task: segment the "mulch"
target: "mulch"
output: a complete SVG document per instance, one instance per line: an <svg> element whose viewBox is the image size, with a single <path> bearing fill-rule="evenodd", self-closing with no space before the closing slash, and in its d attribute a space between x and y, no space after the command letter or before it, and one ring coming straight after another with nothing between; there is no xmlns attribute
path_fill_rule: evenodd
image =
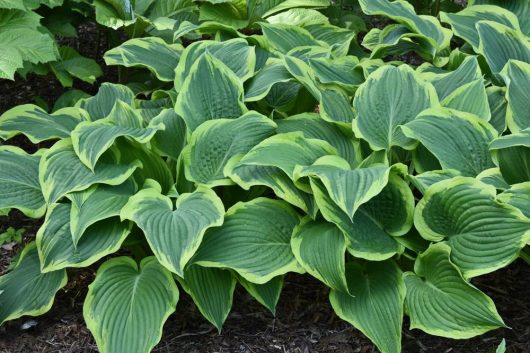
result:
<svg viewBox="0 0 530 353"><path fill-rule="evenodd" d="M317 352L358 353L373 353L378 351L361 333L335 315L328 301L329 290L322 284L309 276L289 274L277 308L278 315L274 316L254 300L240 286L236 290L233 309L220 333L202 317L190 298L181 289L181 298L174 313L165 324L162 340L155 349L156 353L182 352L189 353L309 353ZM502 339L506 339L508 353L530 353L530 267L520 259L509 266L494 273L477 278L472 282L493 299L500 314L511 329L499 329L470 340L454 340L430 336L418 330L408 330L408 322L405 318L403 333L403 353L492 353ZM68 270L69 284L59 291L51 311L40 317L24 317L7 323L0 327L0 353L94 353L98 351L94 341L84 323L82 315L83 302L88 286L92 281L99 263L89 268ZM37 95L50 104L65 90L53 77L29 76L28 80L0 81L0 113L18 104L32 103ZM13 210L8 217L0 217L0 233L10 226L26 229L24 242L32 241L43 220L32 220ZM97 29L93 24L81 26L78 49L85 55L104 52L106 43L95 40ZM5 273L11 261L21 248L19 244L4 244L0 249L0 274ZM35 150L23 137L10 141L29 151ZM76 83L76 87L94 94L97 86ZM103 80L115 81L116 73L106 67Z"/></svg>

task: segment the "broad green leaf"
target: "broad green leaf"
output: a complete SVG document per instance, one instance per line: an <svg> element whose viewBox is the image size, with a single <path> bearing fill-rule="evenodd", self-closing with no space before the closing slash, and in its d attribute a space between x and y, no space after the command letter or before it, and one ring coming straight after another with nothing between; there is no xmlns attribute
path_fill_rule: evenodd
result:
<svg viewBox="0 0 530 353"><path fill-rule="evenodd" d="M304 28L290 24L276 24L260 23L264 35L270 46L279 52L285 54L294 48L305 46L323 46L323 43L318 41Z"/></svg>
<svg viewBox="0 0 530 353"><path fill-rule="evenodd" d="M69 139L65 139L58 142L43 154L39 166L39 180L45 200L49 204L55 203L68 193L71 192L84 190L94 184L100 183L110 185L117 185L121 184L130 177L139 166L138 162L129 164L117 164L115 156L110 152L105 154L93 171L88 168L79 160Z"/></svg>
<svg viewBox="0 0 530 353"><path fill-rule="evenodd" d="M200 14L199 21L210 21L219 23L222 25L232 29L238 29L247 27L249 24L249 20L247 14L247 4L245 0L232 0L228 2L214 4L206 3L202 4L200 8Z"/></svg>
<svg viewBox="0 0 530 353"><path fill-rule="evenodd" d="M351 132L345 131L336 125L324 120L316 113L304 113L292 116L285 119L277 120L278 128L278 133L285 133L301 131L307 139L318 139L326 141L336 149L339 155L348 161L350 165L355 166L359 164L362 158L360 154L360 148L359 141L354 138Z"/></svg>
<svg viewBox="0 0 530 353"><path fill-rule="evenodd" d="M263 284L258 284L247 281L244 277L238 276L239 283L246 289L248 293L260 303L266 307L274 316L276 312L276 306L280 297L283 285L283 280L284 276L280 275L273 278L269 281Z"/></svg>
<svg viewBox="0 0 530 353"><path fill-rule="evenodd" d="M133 107L135 96L131 89L123 85L108 83L103 83L100 87L98 93L93 97L80 101L80 107L84 109L88 112L91 121L94 121L102 119L106 117L110 114L118 100Z"/></svg>
<svg viewBox="0 0 530 353"><path fill-rule="evenodd" d="M530 128L513 134L503 136L494 140L489 147L494 161L498 165L503 178L505 179L508 184L515 184L530 181Z"/></svg>
<svg viewBox="0 0 530 353"><path fill-rule="evenodd" d="M147 257L142 260L139 266L134 260L128 257L118 257L107 261L100 266L95 279L90 286L83 308L84 319L95 340L101 353L148 353L160 341L162 334L162 326L170 314L174 312L179 298L179 292L170 272L160 265L154 257Z"/></svg>
<svg viewBox="0 0 530 353"><path fill-rule="evenodd" d="M477 50L477 52L484 56L491 70L495 77L501 72L507 62L512 59L530 63L530 43L527 38L519 31L498 23L490 21L479 21L476 24L480 40L480 44Z"/></svg>
<svg viewBox="0 0 530 353"><path fill-rule="evenodd" d="M505 93L506 93L505 88L496 86L491 86L486 88L486 92L488 96L488 103L490 108L491 116L490 123L501 135L506 129L507 124L506 119L508 104Z"/></svg>
<svg viewBox="0 0 530 353"><path fill-rule="evenodd" d="M275 133L276 125L272 120L256 112L251 111L236 119L218 119L205 122L198 127L192 134L188 144L184 149L182 155L187 179L198 184L209 186L227 185L233 183L230 179L226 178L224 170L227 165L231 165L242 158L246 153L263 140Z"/></svg>
<svg viewBox="0 0 530 353"><path fill-rule="evenodd" d="M301 132L294 132L275 135L263 141L253 148L235 165L227 168L226 172L232 180L245 189L255 185L264 185L272 188L276 195L307 212L310 216L314 217L316 211L312 197L308 194L310 190L308 186L304 188L304 185L295 185L293 181L295 166L300 165L305 166L310 165L320 157L331 154L336 154L336 150L328 143L322 140L305 138Z"/></svg>
<svg viewBox="0 0 530 353"><path fill-rule="evenodd" d="M398 146L407 149L412 149L415 145L414 141L404 135L399 127L415 119L417 115L425 109L439 105L435 90L432 85L420 80L417 74L407 65L402 65L398 67L388 65L380 68L373 72L357 91L353 103L357 118L353 122L353 129L357 137L365 139L370 145L373 150L389 149L393 146Z"/></svg>
<svg viewBox="0 0 530 353"><path fill-rule="evenodd" d="M443 170L437 170L424 172L414 176L409 176L412 183L422 194L425 194L426 190L432 185L444 180L450 179L460 175L458 171L451 169L445 169Z"/></svg>
<svg viewBox="0 0 530 353"><path fill-rule="evenodd" d="M340 229L333 224L323 221L312 221L306 217L299 225L295 227L291 241L292 250L297 260L307 272L324 283L331 288L343 292L348 293L348 287L346 279L345 259L345 255L347 247L346 239Z"/></svg>
<svg viewBox="0 0 530 353"><path fill-rule="evenodd" d="M443 100L441 102L441 106L464 112L471 113L486 121L490 121L491 114L488 102L488 98L484 84L484 80L481 78L457 88Z"/></svg>
<svg viewBox="0 0 530 353"><path fill-rule="evenodd" d="M191 68L188 76L184 82L177 99L175 110L184 120L188 128L192 131L205 121L226 118L237 118L248 110L243 103L243 87L239 78L225 65L219 60L207 53L197 59Z"/></svg>
<svg viewBox="0 0 530 353"><path fill-rule="evenodd" d="M132 24L136 21L136 16L134 12L134 3L129 0L94 0L96 20L101 25L115 29Z"/></svg>
<svg viewBox="0 0 530 353"><path fill-rule="evenodd" d="M510 186L504 179L501 173L499 168L491 168L485 170L476 176L476 179L486 184L492 185L498 190L505 190L510 188Z"/></svg>
<svg viewBox="0 0 530 353"><path fill-rule="evenodd" d="M105 63L108 65L119 65L127 67L145 67L154 73L159 80L171 82L175 79L175 69L179 61L183 48L181 44L168 44L160 38L156 37L149 37L145 38L137 38L131 39L116 47L106 52L104 56Z"/></svg>
<svg viewBox="0 0 530 353"><path fill-rule="evenodd" d="M463 39L467 42L477 51L480 42L479 35L476 28L476 23L481 20L485 20L495 22L509 27L516 30L519 30L519 22L517 18L513 13L498 6L490 5L477 5L473 6L469 6L462 10L456 13L451 13L441 12L440 17L442 21L451 25L454 35Z"/></svg>
<svg viewBox="0 0 530 353"><path fill-rule="evenodd" d="M46 205L39 181L39 165L41 158L40 154L31 155L26 153L20 148L13 146L0 146L0 209L6 209L15 208L19 210L29 217L35 218L39 218L43 216L46 210Z"/></svg>
<svg viewBox="0 0 530 353"><path fill-rule="evenodd" d="M0 8L5 9L16 9L24 11L28 10L27 9L24 2L19 0L0 0Z"/></svg>
<svg viewBox="0 0 530 353"><path fill-rule="evenodd" d="M223 42L209 41L199 41L192 44L183 52L180 60L175 70L175 88L180 92L188 76L191 74L193 66L206 52L223 63L243 82L253 76L256 64L256 55L255 48L250 46L246 40L241 38L235 38Z"/></svg>
<svg viewBox="0 0 530 353"><path fill-rule="evenodd" d="M469 177L456 177L435 184L429 188L416 207L414 223L423 238L433 241L445 241L451 247L451 259L454 264L459 267L465 277L468 278L492 272L507 265L517 258L519 250L530 240L530 220L514 207L502 203L497 200L495 187L488 185Z"/></svg>
<svg viewBox="0 0 530 353"><path fill-rule="evenodd" d="M230 271L216 268L208 268L196 265L192 265L187 268L184 273L184 278L180 280L184 290L190 295L204 317L220 331L232 307L233 295L237 281Z"/></svg>
<svg viewBox="0 0 530 353"><path fill-rule="evenodd" d="M70 89L59 96L56 100L53 106L52 112L56 112L61 109L64 108L75 106L78 101L82 99L89 98L90 96L89 94L81 90L77 89Z"/></svg>
<svg viewBox="0 0 530 353"><path fill-rule="evenodd" d="M41 262L42 271L47 273L70 267L86 267L94 263L102 258L119 250L123 242L129 233L131 228L132 224L128 223L120 223L118 218L116 217L95 223L86 229L82 238L76 243L74 243L70 225L70 219L71 205L66 203L51 205L44 223L39 230L37 234L37 245Z"/></svg>
<svg viewBox="0 0 530 353"><path fill-rule="evenodd" d="M182 277L184 276L184 269L186 265L198 249L206 230L211 227L220 226L223 222L224 206L213 190L199 187L195 192L180 195L174 208L171 198L161 194L160 189L150 187L142 190L129 199L128 203L121 209L121 218L133 221L142 229L151 248L157 258L163 266Z"/></svg>
<svg viewBox="0 0 530 353"><path fill-rule="evenodd" d="M154 126L162 124L165 126L165 130L158 130L150 142L154 150L160 154L160 155L170 157L175 160L179 159L180 154L186 143L186 136L187 132L184 120L172 109L164 109L155 117L150 122Z"/></svg>
<svg viewBox="0 0 530 353"><path fill-rule="evenodd" d="M6 274L0 277L0 324L20 317L25 315L36 316L46 313L52 306L56 292L67 284L67 280L66 271L62 270L46 273L41 273L39 257L36 245L33 241L23 249L14 268Z"/></svg>
<svg viewBox="0 0 530 353"><path fill-rule="evenodd" d="M432 109L424 111L413 121L403 126L402 129L406 136L419 140L438 160L444 169L455 169L465 176L475 176L484 170L494 166L488 150L488 145L497 135L497 131L485 121L471 114L443 108L445 109Z"/></svg>
<svg viewBox="0 0 530 353"><path fill-rule="evenodd" d="M342 319L350 323L373 341L382 353L401 353L401 332L403 317L403 307L405 296L405 288L401 271L396 264L390 261L383 262L368 262L363 266L356 263L349 263L346 268L346 274L351 295L332 289L330 293L330 302L337 315Z"/></svg>
<svg viewBox="0 0 530 353"><path fill-rule="evenodd" d="M267 17L275 13L292 8L324 8L330 5L330 0L276 0L258 1L252 0L251 3L255 6L254 11L255 15L258 15L263 17Z"/></svg>
<svg viewBox="0 0 530 353"><path fill-rule="evenodd" d="M345 56L343 57L333 59L329 58L319 58L309 59L309 64L319 81L324 84L334 84L339 86L347 91L353 93L356 89L364 80L363 76L356 68L359 60L353 56Z"/></svg>
<svg viewBox="0 0 530 353"><path fill-rule="evenodd" d="M464 279L458 268L451 262L450 257L451 249L445 244L439 244L431 245L429 249L418 257L415 263L414 272L408 272L403 275L406 287L406 307L411 320L410 329L418 328L432 335L458 339L466 339L479 335L496 328L505 326L495 307L493 301L482 292Z"/></svg>
<svg viewBox="0 0 530 353"><path fill-rule="evenodd" d="M370 15L382 15L390 18L406 26L412 31L427 37L435 44L438 49L443 49L448 47L452 34L448 29L443 28L439 22L435 17L424 15L416 15L414 8L411 4L406 1L400 0L393 1L383 0L360 0L359 3L364 13Z"/></svg>
<svg viewBox="0 0 530 353"><path fill-rule="evenodd" d="M348 54L352 40L355 38L355 34L352 30L335 26L330 24L319 23L317 24L309 24L303 27L312 35L312 37L319 41L328 44L333 54L338 57L343 57Z"/></svg>
<svg viewBox="0 0 530 353"><path fill-rule="evenodd" d="M507 190L498 195L498 200L513 206L519 209L526 217L530 219L530 182L524 182L526 183L514 184Z"/></svg>
<svg viewBox="0 0 530 353"><path fill-rule="evenodd" d="M512 12L518 17L520 26L522 31L528 36L530 35L530 22L527 20L530 16L530 3L524 0L468 0L468 6L479 5L484 4L495 5L503 8Z"/></svg>
<svg viewBox="0 0 530 353"><path fill-rule="evenodd" d="M137 111L122 101L117 101L114 107L106 118L91 122L89 121L80 123L71 134L73 146L76 153L83 164L92 170L94 170L99 159L113 144L115 140L121 137L127 137L144 144L150 141L158 130L164 129L163 124L151 125L144 127L142 118Z"/></svg>
<svg viewBox="0 0 530 353"><path fill-rule="evenodd" d="M69 194L66 196L71 200L72 204L70 216L70 229L73 242L76 246L85 232L90 226L99 221L120 215L121 210L128 200L136 191L136 187L132 180L128 180L124 183L116 186L111 186L100 184L94 186L86 190Z"/></svg>
<svg viewBox="0 0 530 353"><path fill-rule="evenodd" d="M245 102L257 101L265 98L270 91L273 85L280 82L285 82L292 80L292 76L282 63L275 60L269 60L264 68L260 71L246 84L245 95Z"/></svg>
<svg viewBox="0 0 530 353"><path fill-rule="evenodd" d="M226 213L223 225L208 231L197 253L193 259L192 263L208 267L216 267L233 269L248 281L259 284L263 284L275 277L290 272L300 272L300 268L291 250L290 241L293 229L299 222L299 216L291 206L283 201L273 200L266 198L258 198L245 203L240 202L229 209Z"/></svg>
<svg viewBox="0 0 530 353"><path fill-rule="evenodd" d="M63 86L68 87L72 87L74 78L76 78L93 85L97 78L103 75L101 68L95 60L80 55L77 51L72 48L67 46L64 46L59 48L60 57L58 61L50 63L50 67Z"/></svg>
<svg viewBox="0 0 530 353"><path fill-rule="evenodd" d="M325 24L329 23L328 17L322 13L318 11L313 9L297 8L293 8L286 11L267 17L267 22L274 24L288 24L302 27L313 24Z"/></svg>
<svg viewBox="0 0 530 353"><path fill-rule="evenodd" d="M530 113L528 109L528 102L530 102L530 62L525 62L514 60L510 60L501 73L506 83L507 88L506 97L508 103L508 107L506 115L506 119L507 125L511 132L515 133L530 127Z"/></svg>
<svg viewBox="0 0 530 353"><path fill-rule="evenodd" d="M69 137L72 130L82 121L88 120L88 116L84 110L77 108L67 108L61 109L51 114L49 114L41 108L32 104L26 104L17 106L7 111L0 116L0 138L7 140L19 134L22 134L28 137L32 143L36 144L47 140L64 138Z"/></svg>

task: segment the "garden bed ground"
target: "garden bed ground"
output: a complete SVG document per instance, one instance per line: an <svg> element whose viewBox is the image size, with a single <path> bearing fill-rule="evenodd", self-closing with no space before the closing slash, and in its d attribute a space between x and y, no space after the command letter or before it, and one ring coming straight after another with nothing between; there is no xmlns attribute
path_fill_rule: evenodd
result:
<svg viewBox="0 0 530 353"><path fill-rule="evenodd" d="M277 317L273 316L240 288L236 292L233 309L220 334L202 317L188 296L182 293L176 312L166 323L162 340L154 352L165 353L173 352L196 353L231 352L258 353L268 352L291 353L329 352L352 353L366 353L377 352L374 346L358 331L335 315L328 301L328 289L310 276L288 275L277 310ZM506 339L509 353L530 353L530 267L521 261L517 261L508 267L492 274L480 277L473 282L494 300L501 315L511 329L500 329L471 340L458 341L430 336L420 331L404 329L403 353L423 352L436 353L488 353L494 351L502 338ZM81 353L98 352L95 344L83 321L82 307L88 284L92 282L98 263L88 269L69 270L69 284L58 293L53 309L43 316L35 318L26 317L7 323L0 328L0 353ZM39 96L50 105L64 90L54 78L31 76L27 81L19 80L15 82L4 81L0 82L0 114L18 104L33 103L34 96ZM27 219L14 210L9 217L0 217L0 233L9 226L26 229L25 241L32 241L41 222ZM89 26L80 31L78 50L88 56L96 55L105 44L95 40L95 26ZM0 249L0 274L4 274L12 259L21 248L15 244L4 244ZM13 142L29 151L35 150L24 139L18 138ZM95 86L81 85L77 87L94 94ZM113 81L115 72L107 70L104 79Z"/></svg>

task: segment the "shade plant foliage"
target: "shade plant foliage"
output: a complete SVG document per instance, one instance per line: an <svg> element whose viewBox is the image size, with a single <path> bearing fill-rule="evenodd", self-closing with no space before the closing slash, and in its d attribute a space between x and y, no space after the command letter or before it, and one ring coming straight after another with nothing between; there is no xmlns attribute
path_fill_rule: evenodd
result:
<svg viewBox="0 0 530 353"><path fill-rule="evenodd" d="M329 301L337 314L371 339L382 353L399 353L404 315L410 317L410 327L443 337L466 339L506 325L491 299L471 282L473 278L504 268L519 257L529 260L530 222L530 4L526 1L469 1L465 8L444 1L428 6L428 14L418 14L419 2L368 0L330 6L327 0L295 1L123 1L97 0L89 3L101 25L135 34L105 54L105 63L123 67L131 78L120 83L103 83L96 95L79 97L70 104L50 112L31 104L14 107L0 116L0 189L0 214L15 208L31 218L45 218L35 240L26 246L8 273L0 278L0 322L49 311L57 291L67 283L67 268L99 266L84 303L84 318L102 353L147 353L159 342L165 320L174 312L181 290L189 294L204 317L220 330L231 309L234 289L239 284L274 314L285 274L293 272L315 277L330 288ZM48 142L33 155L9 144L11 137L22 134L34 143ZM358 41L365 20L375 15L389 19L386 26L373 27ZM402 61L412 55L420 65ZM0 0L0 7L19 3Z"/></svg>

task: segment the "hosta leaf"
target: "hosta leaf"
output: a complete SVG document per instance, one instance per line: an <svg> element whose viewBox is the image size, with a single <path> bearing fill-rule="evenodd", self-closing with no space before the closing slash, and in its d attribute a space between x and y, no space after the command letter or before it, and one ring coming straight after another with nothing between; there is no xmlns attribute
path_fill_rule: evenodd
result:
<svg viewBox="0 0 530 353"><path fill-rule="evenodd" d="M328 17L322 13L318 11L313 9L297 8L293 8L286 11L281 12L272 16L267 17L267 22L274 24L282 23L287 24L304 27L304 26L312 24L324 24L329 23Z"/></svg>
<svg viewBox="0 0 530 353"><path fill-rule="evenodd" d="M175 110L184 120L188 128L192 131L205 121L224 118L237 118L247 111L243 103L243 87L239 78L225 65L219 60L207 53L199 58L193 65L190 70L189 75L185 80L177 99Z"/></svg>
<svg viewBox="0 0 530 353"><path fill-rule="evenodd" d="M343 292L348 293L348 287L346 279L345 260L345 255L347 247L346 239L340 229L333 224L324 221L317 222L306 218L301 224L295 227L291 241L292 250L297 260L307 272L324 283L331 288Z"/></svg>
<svg viewBox="0 0 530 353"><path fill-rule="evenodd" d="M6 274L0 277L0 325L6 321L15 319L25 315L36 316L41 315L48 311L52 306L55 294L61 288L66 285L67 281L66 271L62 270L46 273L41 273L39 257L35 243L32 242L23 249L13 270Z"/></svg>
<svg viewBox="0 0 530 353"><path fill-rule="evenodd" d="M276 125L272 120L256 112L249 112L236 119L220 119L204 122L192 133L189 143L183 151L183 160L187 179L196 183L208 186L227 185L233 182L225 177L224 169L228 164L232 164L240 159L254 146L275 133Z"/></svg>
<svg viewBox="0 0 530 353"><path fill-rule="evenodd" d="M161 124L144 127L142 119L138 112L122 101L117 101L115 106L106 118L91 122L84 122L79 124L71 134L73 146L76 153L83 164L93 170L94 170L99 159L113 144L116 139L120 137L126 137L131 138L141 143L147 143L155 134L158 130L162 130L165 127Z"/></svg>
<svg viewBox="0 0 530 353"><path fill-rule="evenodd" d="M264 185L272 188L276 195L314 216L316 211L313 201L308 192L311 190L307 187L301 190L293 182L294 170L297 165L310 165L321 156L336 154L335 149L328 143L322 140L305 138L301 132L293 132L275 135L263 141L253 148L235 165L231 168L227 168L227 173L237 184L246 189L256 185Z"/></svg>
<svg viewBox="0 0 530 353"><path fill-rule="evenodd" d="M484 84L484 80L481 78L457 88L441 102L442 106L464 112L471 113L486 121L490 121L491 115L488 102L488 98Z"/></svg>
<svg viewBox="0 0 530 353"><path fill-rule="evenodd" d="M355 96L353 104L357 116L353 123L353 128L357 137L365 139L374 150L389 149L393 146L399 146L406 149L413 149L414 141L404 135L398 127L414 120L419 113L425 109L439 105L435 90L431 85L420 80L415 72L407 65L395 67L389 65L380 68L370 75L365 83L360 86Z"/></svg>
<svg viewBox="0 0 530 353"><path fill-rule="evenodd" d="M151 187L142 190L129 199L128 203L124 206L121 212L121 218L132 220L142 229L151 248L157 258L163 266L182 277L184 276L184 268L188 262L199 248L205 232L209 227L220 226L223 222L224 206L213 190L199 187L195 192L180 195L174 208L173 203L169 197L161 194L161 190Z"/></svg>
<svg viewBox="0 0 530 353"><path fill-rule="evenodd" d="M530 238L530 219L525 218L522 213L513 207L500 203L496 198L496 188L471 178L457 177L452 179L439 182L430 187L418 204L415 211L414 224L424 239L435 241L445 240L451 249L451 261L460 268L464 276L468 278L491 272L507 265L517 258L519 250L525 245Z"/></svg>
<svg viewBox="0 0 530 353"><path fill-rule="evenodd" d="M256 15L266 17L278 12L292 8L297 8L301 7L306 8L324 8L330 6L330 1L328 0L278 0L256 1L252 0L251 2L257 7L254 10Z"/></svg>
<svg viewBox="0 0 530 353"><path fill-rule="evenodd" d="M136 17L134 13L134 2L127 0L95 0L94 2L96 21L101 25L115 29L132 24L136 21Z"/></svg>
<svg viewBox="0 0 530 353"><path fill-rule="evenodd" d="M494 140L489 147L495 162L499 167L502 176L508 184L520 183L530 181L530 128L514 134L503 136Z"/></svg>
<svg viewBox="0 0 530 353"><path fill-rule="evenodd" d="M92 185L99 183L111 185L119 185L129 178L139 165L138 163L124 164L117 164L115 156L109 153L105 154L93 171L88 168L79 160L69 139L65 139L58 142L50 149L45 152L42 156L39 167L39 179L43 194L45 199L48 204L55 203L69 192L85 190Z"/></svg>
<svg viewBox="0 0 530 353"><path fill-rule="evenodd" d="M491 168L485 170L476 176L477 180L481 181L486 184L492 185L498 190L505 190L510 188L510 186L504 179L501 173L499 168Z"/></svg>
<svg viewBox="0 0 530 353"><path fill-rule="evenodd" d="M494 166L488 150L489 143L496 137L497 133L487 122L471 114L447 109L431 109L421 113L415 120L405 125L402 129L406 136L417 139L436 157L444 169L454 169L466 176L475 176L484 170Z"/></svg>
<svg viewBox="0 0 530 353"><path fill-rule="evenodd" d="M530 102L530 59L528 63L515 60L510 60L501 73L507 85L507 91L506 98L508 102L508 107L506 116L507 124L511 132L515 133L530 127L530 113L528 110L528 102Z"/></svg>
<svg viewBox="0 0 530 353"><path fill-rule="evenodd" d="M84 110L77 108L67 108L61 109L51 114L49 114L41 108L32 104L26 104L17 106L7 111L0 116L0 138L6 140L19 134L23 134L29 138L32 143L36 144L46 140L65 138L69 136L71 132L81 121L88 120L88 116Z"/></svg>
<svg viewBox="0 0 530 353"><path fill-rule="evenodd" d="M403 275L406 287L406 302L407 310L411 320L410 329L418 328L430 334L451 338L464 339L476 336L496 328L505 326L498 313L492 300L474 286L464 280L459 270L449 259L451 250L447 245L442 243L433 245L424 253L419 256L415 263L415 273L409 271Z"/></svg>
<svg viewBox="0 0 530 353"><path fill-rule="evenodd" d="M99 221L120 215L121 210L128 200L136 191L136 187L131 179L122 184L117 186L111 186L100 184L92 187L86 190L69 194L67 196L72 202L70 217L70 229L73 242L76 246L85 232L90 226Z"/></svg>
<svg viewBox="0 0 530 353"><path fill-rule="evenodd" d="M451 169L446 169L442 170L436 170L424 172L414 176L410 176L410 181L411 179L413 185L423 194L425 194L426 190L432 185L438 182L449 179L453 178L460 175L458 171Z"/></svg>
<svg viewBox="0 0 530 353"><path fill-rule="evenodd" d="M238 203L227 211L223 225L208 231L196 255L192 262L202 266L228 268L233 269L250 282L261 284L265 283L277 276L291 271L299 273L300 269L291 250L290 243L291 235L294 228L299 222L299 217L292 207L285 202L266 198L258 198L246 203Z"/></svg>
<svg viewBox="0 0 530 353"><path fill-rule="evenodd" d="M283 285L283 281L284 275L273 277L270 281L263 284L258 284L250 282L240 276L238 279L240 284L246 289L248 293L264 306L274 315L276 311L276 306L280 297Z"/></svg>
<svg viewBox="0 0 530 353"><path fill-rule="evenodd" d="M353 92L364 80L363 75L356 69L358 62L358 58L351 56L342 57L333 59L329 58L318 58L310 59L309 63L319 81L324 84L334 84L338 85L349 92Z"/></svg>
<svg viewBox="0 0 530 353"><path fill-rule="evenodd" d="M233 295L236 284L236 279L230 271L216 268L209 268L193 265L188 267L184 273L184 278L180 281L184 289L192 298L202 315L220 331L232 307Z"/></svg>
<svg viewBox="0 0 530 353"><path fill-rule="evenodd" d="M362 332L373 341L382 353L401 353L401 332L403 317L403 306L405 295L405 287L400 269L391 261L384 262L369 262L364 266L353 263L347 264L346 273L351 295L332 289L330 293L330 302L338 316L342 319L347 321Z"/></svg>
<svg viewBox="0 0 530 353"><path fill-rule="evenodd" d="M42 271L47 272L54 271L69 267L86 267L94 263L100 259L119 250L121 245L129 233L132 224L124 223L120 223L117 217L111 218L94 224L86 229L82 238L76 244L73 242L70 224L70 219L71 205L66 203L51 205L43 225L39 230L37 234L37 245L42 265Z"/></svg>
<svg viewBox="0 0 530 353"><path fill-rule="evenodd" d="M254 71L256 64L256 53L254 47L249 46L246 40L239 38L234 38L223 42L209 41L199 41L188 46L182 54L181 58L175 70L175 87L177 91L181 91L183 85L189 75L191 74L193 65L198 61L200 57L207 53L220 61L228 67L242 82L248 79L254 75Z"/></svg>
<svg viewBox="0 0 530 353"><path fill-rule="evenodd" d="M393 1L383 0L360 0L359 3L364 13L370 15L382 15L390 18L406 26L411 30L428 38L440 49L447 47L451 38L452 33L448 30L443 28L435 17L423 15L416 15L414 8L411 4L406 1L400 0Z"/></svg>
<svg viewBox="0 0 530 353"><path fill-rule="evenodd" d="M176 160L179 158L180 154L186 143L186 134L187 132L184 120L172 109L163 109L157 116L152 119L150 123L155 126L162 124L165 126L165 130L158 130L150 142L153 148L161 155L170 157Z"/></svg>
<svg viewBox="0 0 530 353"><path fill-rule="evenodd" d="M519 31L498 23L490 21L480 21L475 24L481 41L477 52L484 56L493 74L497 75L501 72L505 65L510 59L519 60L525 62L530 63L530 44L527 38Z"/></svg>
<svg viewBox="0 0 530 353"><path fill-rule="evenodd" d="M22 149L12 146L0 146L0 209L7 209L14 208L18 209L29 217L38 218L42 217L46 210L46 205L39 182L39 165L41 158L40 154L34 155L26 154Z"/></svg>
<svg viewBox="0 0 530 353"><path fill-rule="evenodd" d="M285 133L301 131L307 139L318 139L326 141L336 149L339 155L345 159L353 166L359 164L362 158L360 154L360 148L358 140L354 139L351 132L347 132L336 125L323 120L317 113L304 113L296 115L288 117L290 118L282 119L277 121L279 133Z"/></svg>
<svg viewBox="0 0 530 353"><path fill-rule="evenodd" d="M72 87L74 78L77 78L85 82L92 84L103 74L101 68L94 59L84 57L71 47L64 46L59 48L60 60L57 61L50 64L52 70L63 86L68 87Z"/></svg>
<svg viewBox="0 0 530 353"><path fill-rule="evenodd" d="M103 353L148 353L160 341L162 333L162 326L170 314L174 312L179 296L179 292L170 272L160 265L154 257L145 257L138 266L134 260L128 257L119 257L107 261L99 268L94 281L89 287L88 293L84 303L83 312L84 318L97 343L99 350Z"/></svg>
<svg viewBox="0 0 530 353"><path fill-rule="evenodd" d="M280 82L286 82L292 79L292 76L281 62L273 61L269 61L265 67L260 71L247 83L245 91L245 101L257 101L265 98L270 91L273 85Z"/></svg>
<svg viewBox="0 0 530 353"><path fill-rule="evenodd" d="M503 8L510 11L516 15L519 19L519 23L523 32L528 36L530 33L530 24L527 20L530 15L530 5L527 1L513 0L469 0L467 5L473 5L486 4L495 5Z"/></svg>
<svg viewBox="0 0 530 353"><path fill-rule="evenodd" d="M508 104L505 95L505 88L496 86L491 86L486 88L486 92L488 96L488 103L490 108L491 116L490 123L501 135L506 129L506 116Z"/></svg>
<svg viewBox="0 0 530 353"><path fill-rule="evenodd" d="M509 204L519 209L526 217L530 219L530 182L525 182L527 183L522 183L513 185L507 190L498 195L498 200L505 203Z"/></svg>
<svg viewBox="0 0 530 353"><path fill-rule="evenodd" d="M322 46L322 44L318 41L304 28L290 24L274 24L260 23L264 36L272 48L284 54L297 47L308 46Z"/></svg>
<svg viewBox="0 0 530 353"><path fill-rule="evenodd" d="M476 5L474 6L469 6L457 13L451 13L441 12L440 17L442 21L451 25L454 35L459 37L470 43L476 52L480 42L479 35L475 26L478 21L485 20L499 23L516 30L519 30L519 22L516 16L511 12L498 6L490 5Z"/></svg>
<svg viewBox="0 0 530 353"><path fill-rule="evenodd" d="M183 48L181 44L168 44L160 38L156 37L149 37L145 38L139 38L131 39L118 46L106 52L104 56L105 63L108 65L119 65L127 67L145 67L154 73L159 80L171 82L175 79L175 69L179 61Z"/></svg>
<svg viewBox="0 0 530 353"><path fill-rule="evenodd" d="M304 27L315 39L328 45L331 49L332 53L339 57L343 57L348 54L352 40L355 38L355 34L352 30L335 26L330 24L320 23L316 24L309 24Z"/></svg>
<svg viewBox="0 0 530 353"><path fill-rule="evenodd" d="M108 83L103 83L100 87L98 93L94 96L80 102L80 107L85 109L88 113L90 117L90 120L95 121L107 117L113 109L117 101L121 101L126 104L134 107L134 100L135 96L131 89L123 85Z"/></svg>

